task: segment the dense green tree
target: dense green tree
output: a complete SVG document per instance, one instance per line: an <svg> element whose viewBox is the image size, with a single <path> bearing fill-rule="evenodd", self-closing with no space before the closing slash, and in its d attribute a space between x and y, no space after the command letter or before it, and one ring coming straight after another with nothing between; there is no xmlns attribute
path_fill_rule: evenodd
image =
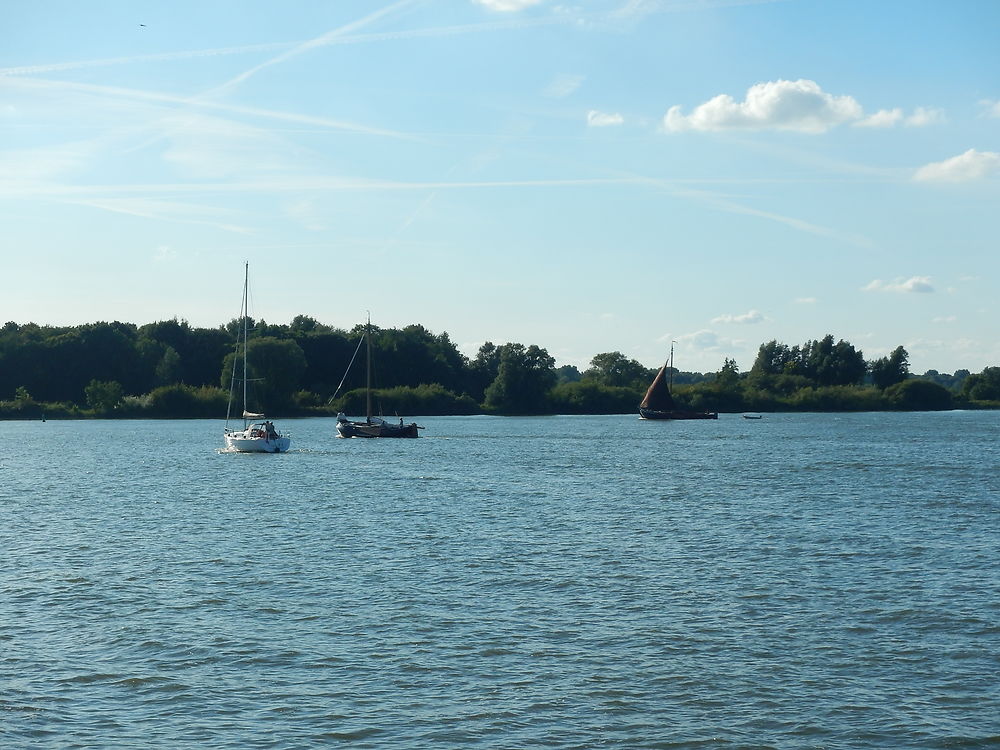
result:
<svg viewBox="0 0 1000 750"><path fill-rule="evenodd" d="M548 392L556 383L554 360L546 350L534 345L527 347L518 343L509 343L500 347L499 364L497 377L485 391L485 406L490 410L505 413L541 413L546 412Z"/></svg>
<svg viewBox="0 0 1000 750"><path fill-rule="evenodd" d="M590 377L578 381L560 382L549 393L551 409L559 414L609 414L632 413L642 396L642 392L634 388L603 385Z"/></svg>
<svg viewBox="0 0 1000 750"><path fill-rule="evenodd" d="M579 382L583 377L578 368L574 365L564 365L556 368L557 382L561 384Z"/></svg>
<svg viewBox="0 0 1000 750"><path fill-rule="evenodd" d="M155 381L157 385L164 385L183 381L183 370L180 356L172 346L166 345L163 352L155 368Z"/></svg>
<svg viewBox="0 0 1000 750"><path fill-rule="evenodd" d="M774 340L761 345L754 363L751 369L751 373L758 374L780 375L786 372L786 367L793 362L792 352L789 347Z"/></svg>
<svg viewBox="0 0 1000 750"><path fill-rule="evenodd" d="M247 399L246 410L251 411L269 411L273 413L288 408L294 401L294 396L300 389L301 378L306 368L306 360L301 348L295 341L264 337L249 340L247 352L248 368ZM233 380L233 365L239 355L234 351L225 358L221 380L222 386L228 389ZM237 391L241 392L242 387L239 382L243 368L236 367Z"/></svg>
<svg viewBox="0 0 1000 750"><path fill-rule="evenodd" d="M121 384L116 381L99 381L95 379L90 381L85 390L85 396L87 405L96 412L103 413L110 412L120 404L124 396L124 391Z"/></svg>
<svg viewBox="0 0 1000 750"><path fill-rule="evenodd" d="M139 340L137 344L148 372L149 383L142 390L146 391L155 385L176 382L198 385L214 384L218 376L220 364L225 355L235 347L235 335L222 328L212 329L193 328L186 322L175 319L147 324L138 329ZM172 349L176 356L169 353Z"/></svg>
<svg viewBox="0 0 1000 750"><path fill-rule="evenodd" d="M401 329L375 329L373 336L374 362L377 375L377 384L381 386L405 385L416 386L425 383L438 383L450 390L461 391L466 383L465 372L467 365L464 358L450 340L447 333L436 336L420 325L411 325Z"/></svg>
<svg viewBox="0 0 1000 750"><path fill-rule="evenodd" d="M585 377L592 379L604 385L619 387L636 387L644 383L648 384L654 373L637 361L629 358L617 351L596 354L590 361L591 367L584 373Z"/></svg>
<svg viewBox="0 0 1000 750"><path fill-rule="evenodd" d="M352 356L358 344L357 340L352 341L346 332L322 329L294 337L303 352L307 365L302 377L302 386L306 389L327 398L333 394L338 384L344 376ZM362 359L362 366L352 368L352 380L345 389L364 385L364 368Z"/></svg>
<svg viewBox="0 0 1000 750"><path fill-rule="evenodd" d="M957 370L952 374L938 372L937 370L932 369L926 371L921 375L916 377L936 383L952 391L959 391L965 380L970 374L969 370L961 369Z"/></svg>
<svg viewBox="0 0 1000 750"><path fill-rule="evenodd" d="M328 332L332 330L329 326L324 325L318 322L315 318L305 315L296 315L293 319L289 327L290 332L293 336L298 335L312 333Z"/></svg>
<svg viewBox="0 0 1000 750"><path fill-rule="evenodd" d="M848 342L841 340L835 343L832 334L827 334L823 339L810 341L800 346L788 347L773 340L761 346L751 371L752 375L799 375L814 381L819 385L853 385L861 382L867 370L863 355Z"/></svg>
<svg viewBox="0 0 1000 750"><path fill-rule="evenodd" d="M1000 367L986 367L981 373L969 375L965 380L962 387L961 394L964 398L975 401L986 401L991 402L1000 401Z"/></svg>
<svg viewBox="0 0 1000 750"><path fill-rule="evenodd" d="M740 372L737 364L734 359L726 358L723 366L717 374L714 382L718 390L733 390L739 388Z"/></svg>
<svg viewBox="0 0 1000 750"><path fill-rule="evenodd" d="M500 349L491 342L486 340L480 347L475 358L470 364L470 372L469 377L470 387L469 394L479 402L483 401L487 387L494 382L499 372L500 360Z"/></svg>
<svg viewBox="0 0 1000 750"><path fill-rule="evenodd" d="M903 382L909 376L908 354L902 346L898 346L888 357L883 357L872 361L869 365L873 384L883 390L897 383Z"/></svg>
<svg viewBox="0 0 1000 750"><path fill-rule="evenodd" d="M951 409L953 405L953 398L951 392L942 386L925 380L911 379L893 384L885 389L885 395L892 407L907 410L944 410Z"/></svg>
<svg viewBox="0 0 1000 750"><path fill-rule="evenodd" d="M145 413L158 417L175 418L219 418L225 415L228 392L216 387L203 386L197 387L180 384L174 384L154 389L145 400Z"/></svg>

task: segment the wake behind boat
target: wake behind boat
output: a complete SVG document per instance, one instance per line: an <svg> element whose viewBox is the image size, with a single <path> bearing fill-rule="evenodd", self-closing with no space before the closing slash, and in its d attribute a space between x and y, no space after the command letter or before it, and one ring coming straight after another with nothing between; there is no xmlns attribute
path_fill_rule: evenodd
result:
<svg viewBox="0 0 1000 750"><path fill-rule="evenodd" d="M342 438L417 438L419 430L424 428L414 423L405 424L401 417L398 424L388 422L380 416L374 416L372 402L372 362L371 323L369 316L362 342L366 343L366 420L351 421L342 412L337 415L337 431ZM354 359L353 357L340 384L343 385Z"/></svg>
<svg viewBox="0 0 1000 750"><path fill-rule="evenodd" d="M660 368L639 406L640 418L648 420L677 420L718 419L718 413L679 409L672 395L673 359L673 345L671 345L669 360Z"/></svg>
<svg viewBox="0 0 1000 750"><path fill-rule="evenodd" d="M245 266L245 277L241 310L242 328L237 337L237 355L233 363L233 371L224 435L227 450L238 452L267 453L285 452L289 450L291 440L289 435L282 435L271 421L265 419L265 414L247 411L248 362L247 353L248 325L248 262ZM242 348L242 429L230 428L229 423L236 391L237 373L237 366L240 360L239 354Z"/></svg>

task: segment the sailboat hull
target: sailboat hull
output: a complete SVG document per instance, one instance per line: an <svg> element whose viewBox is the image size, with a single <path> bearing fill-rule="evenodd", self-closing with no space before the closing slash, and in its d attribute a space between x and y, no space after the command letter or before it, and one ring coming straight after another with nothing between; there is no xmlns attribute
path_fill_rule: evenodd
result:
<svg viewBox="0 0 1000 750"><path fill-rule="evenodd" d="M290 447L290 438L282 436L274 438L251 436L250 430L229 432L225 434L225 439L227 450L231 451L249 453L276 453L287 452Z"/></svg>
<svg viewBox="0 0 1000 750"><path fill-rule="evenodd" d="M675 410L663 411L639 407L639 414L642 419L651 420L684 420L707 419L718 419L718 413L712 412L702 412L683 410Z"/></svg>
<svg viewBox="0 0 1000 750"><path fill-rule="evenodd" d="M340 436L346 438L414 438L418 437L419 426L414 423L403 425L397 425L384 422L364 422L338 421L337 429Z"/></svg>

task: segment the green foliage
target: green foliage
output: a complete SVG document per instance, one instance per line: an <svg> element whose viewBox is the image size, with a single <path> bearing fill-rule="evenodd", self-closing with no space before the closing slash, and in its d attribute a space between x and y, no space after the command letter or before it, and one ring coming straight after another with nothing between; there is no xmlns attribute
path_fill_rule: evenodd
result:
<svg viewBox="0 0 1000 750"><path fill-rule="evenodd" d="M773 340L761 346L751 372L760 375L776 375L783 374L804 376L821 386L859 384L868 370L862 354L846 341L840 340L835 344L832 334L827 334L823 339L810 341L799 347L788 347Z"/></svg>
<svg viewBox="0 0 1000 750"><path fill-rule="evenodd" d="M845 411L876 411L884 409L884 403L881 394L877 389L852 386L826 386L812 388L808 387L796 391L783 401L789 410L798 411L828 412Z"/></svg>
<svg viewBox="0 0 1000 750"><path fill-rule="evenodd" d="M6 401L0 400L0 419L7 420L69 419L75 419L85 416L76 405L66 402L50 402L40 403L33 400L16 400Z"/></svg>
<svg viewBox="0 0 1000 750"><path fill-rule="evenodd" d="M716 389L720 391L733 391L739 388L740 371L734 359L726 358L723 367L717 374L714 384Z"/></svg>
<svg viewBox="0 0 1000 750"><path fill-rule="evenodd" d="M398 386L387 389L375 389L372 394L373 402L373 410L375 414L387 417L409 415L467 415L479 413L480 409L474 400L467 395L458 395L438 384L423 384L418 386ZM364 416L366 409L365 389L353 389L331 403L332 410L352 415Z"/></svg>
<svg viewBox="0 0 1000 750"><path fill-rule="evenodd" d="M893 408L904 410L918 410L923 411L952 409L953 403L953 398L950 391L940 385L924 380L910 379L890 385L885 391L885 397Z"/></svg>
<svg viewBox="0 0 1000 750"><path fill-rule="evenodd" d="M983 402L995 402L1000 401L1000 367L986 367L981 373L969 375L964 381L961 391L962 397L970 401Z"/></svg>
<svg viewBox="0 0 1000 750"><path fill-rule="evenodd" d="M902 346L898 346L889 356L874 360L869 365L874 385L882 390L894 385L905 381L909 374L908 361L908 354Z"/></svg>
<svg viewBox="0 0 1000 750"><path fill-rule="evenodd" d="M564 365L556 368L557 382L560 383L571 383L580 381L583 377L576 366L572 365Z"/></svg>
<svg viewBox="0 0 1000 750"><path fill-rule="evenodd" d="M486 389L494 382L499 372L500 358L500 348L495 346L492 342L486 341L480 348L470 366L470 378L471 388L469 392L476 400L481 402L484 398Z"/></svg>
<svg viewBox="0 0 1000 750"><path fill-rule="evenodd" d="M499 413L545 413L548 408L548 392L556 383L554 360L545 350L535 345L527 347L518 343L509 343L500 347L498 372L494 382L486 389L484 405L486 409Z"/></svg>
<svg viewBox="0 0 1000 750"><path fill-rule="evenodd" d="M85 389L86 404L96 412L103 414L110 412L120 404L124 396L124 391L122 385L116 381L99 381L93 378Z"/></svg>
<svg viewBox="0 0 1000 750"><path fill-rule="evenodd" d="M642 399L643 390L627 387L603 385L590 377L576 382L566 382L557 384L549 394L551 408L555 413L576 414L618 414L635 412L637 403Z"/></svg>
<svg viewBox="0 0 1000 750"><path fill-rule="evenodd" d="M143 411L147 416L169 418L219 418L225 414L229 394L220 388L207 386L196 387L180 384L174 384L153 389L145 400Z"/></svg>
<svg viewBox="0 0 1000 750"><path fill-rule="evenodd" d="M960 392L966 379L970 376L970 372L965 369L956 370L953 374L941 373L936 370L932 369L917 377L937 384L948 389L953 392Z"/></svg>
<svg viewBox="0 0 1000 750"><path fill-rule="evenodd" d="M626 357L617 351L595 355L591 361L591 367L585 372L584 376L606 386L635 388L647 386L655 373L637 361Z"/></svg>
<svg viewBox="0 0 1000 750"><path fill-rule="evenodd" d="M34 419L45 413L52 416L225 416L225 401L218 398L219 371L224 371L222 386L228 391L239 320L213 329L191 327L186 321L173 319L140 326L113 321L61 327L9 322L0 328L0 417ZM617 351L597 354L584 375L571 365L555 368L553 359L540 347L485 342L471 361L462 355L446 333L434 334L418 324L399 329L374 329L374 379L389 411L412 414L470 413L482 408L498 413L599 413L632 412L655 373ZM751 371L744 375L729 358L715 374L673 372L675 395L680 406L707 411L831 410L949 408L942 391L911 384L915 381L950 389L956 403L971 408L1000 408L1000 368L990 366L977 375L962 369L950 375L931 370L918 378L908 376L908 356L903 346L868 364L852 345L829 336L792 347L773 340L761 345ZM329 402L357 346L362 326L349 333L300 314L288 326L252 320L250 410L305 414L329 413ZM350 390L364 386L363 350L344 387ZM363 404L351 404L346 412L363 414ZM861 387L867 367L873 386Z"/></svg>
<svg viewBox="0 0 1000 750"><path fill-rule="evenodd" d="M287 409L294 403L294 394L300 389L300 382L307 365L304 353L297 343L291 340L281 340L271 337L250 339L247 350L248 370L247 405L239 403L239 410L275 412ZM242 353L233 351L224 361L221 382L225 388L232 384L233 366ZM242 373L242 362L236 369L236 396L242 398L242 387L240 380Z"/></svg>

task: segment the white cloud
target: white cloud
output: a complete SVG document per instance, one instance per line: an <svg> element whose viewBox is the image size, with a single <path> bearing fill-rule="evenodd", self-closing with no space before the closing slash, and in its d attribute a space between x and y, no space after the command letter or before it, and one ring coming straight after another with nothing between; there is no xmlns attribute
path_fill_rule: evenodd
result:
<svg viewBox="0 0 1000 750"><path fill-rule="evenodd" d="M932 321L934 323L952 323L957 322L958 319L957 316L952 315L950 316L942 316L933 318Z"/></svg>
<svg viewBox="0 0 1000 750"><path fill-rule="evenodd" d="M984 100L986 99L980 101L980 105L984 107L986 116L996 118L1000 118L1000 101Z"/></svg>
<svg viewBox="0 0 1000 750"><path fill-rule="evenodd" d="M944 113L941 109L918 107L911 116L906 119L904 124L909 127L921 127L940 123L945 120Z"/></svg>
<svg viewBox="0 0 1000 750"><path fill-rule="evenodd" d="M896 108L889 110L884 109L853 123L854 127L881 128L890 128L900 124L910 127L922 127L943 122L945 119L943 110L932 108L918 107L907 117L901 108Z"/></svg>
<svg viewBox="0 0 1000 750"><path fill-rule="evenodd" d="M786 130L810 133L821 133L841 123L861 119L863 112L857 101L852 96L834 96L823 91L818 84L810 80L801 79L796 81L781 80L757 84L748 89L744 102L738 102L726 94L721 94L695 108L691 115L683 115L679 106L672 106L662 120L667 131L779 130Z"/></svg>
<svg viewBox="0 0 1000 750"><path fill-rule="evenodd" d="M907 293L930 293L934 292L934 288L931 282L931 278L926 276L914 276L907 279L900 278L890 282L885 282L879 279L875 279L863 288L863 291L894 292Z"/></svg>
<svg viewBox="0 0 1000 750"><path fill-rule="evenodd" d="M796 304L815 304L819 301L814 297L801 297L795 299L794 302Z"/></svg>
<svg viewBox="0 0 1000 750"><path fill-rule="evenodd" d="M715 323L755 324L765 321L765 316L758 311L753 309L745 313L736 315L732 314L724 314L715 318L710 322Z"/></svg>
<svg viewBox="0 0 1000 750"><path fill-rule="evenodd" d="M964 153L946 160L929 164L917 170L913 179L918 181L941 182L962 182L985 178L1000 173L1000 153L994 152L981 152L974 149L970 149Z"/></svg>
<svg viewBox="0 0 1000 750"><path fill-rule="evenodd" d="M703 352L710 352L729 351L742 348L745 342L720 336L712 330L703 329L695 332L674 337L668 334L658 339L663 342L676 341L678 348Z"/></svg>
<svg viewBox="0 0 1000 750"><path fill-rule="evenodd" d="M857 127L878 128L888 128L893 127L904 119L904 114L901 108L896 108L889 110L881 110L853 124Z"/></svg>
<svg viewBox="0 0 1000 750"><path fill-rule="evenodd" d="M545 95L552 98L565 98L576 92L580 88L586 78L582 75L568 74L558 74L544 91Z"/></svg>
<svg viewBox="0 0 1000 750"><path fill-rule="evenodd" d="M620 125L624 123L624 119L622 115L617 113L605 113L594 110L590 110L587 114L587 123L589 127L603 127Z"/></svg>
<svg viewBox="0 0 1000 750"><path fill-rule="evenodd" d="M494 11L503 12L516 12L540 3L542 0L475 0L476 3Z"/></svg>

